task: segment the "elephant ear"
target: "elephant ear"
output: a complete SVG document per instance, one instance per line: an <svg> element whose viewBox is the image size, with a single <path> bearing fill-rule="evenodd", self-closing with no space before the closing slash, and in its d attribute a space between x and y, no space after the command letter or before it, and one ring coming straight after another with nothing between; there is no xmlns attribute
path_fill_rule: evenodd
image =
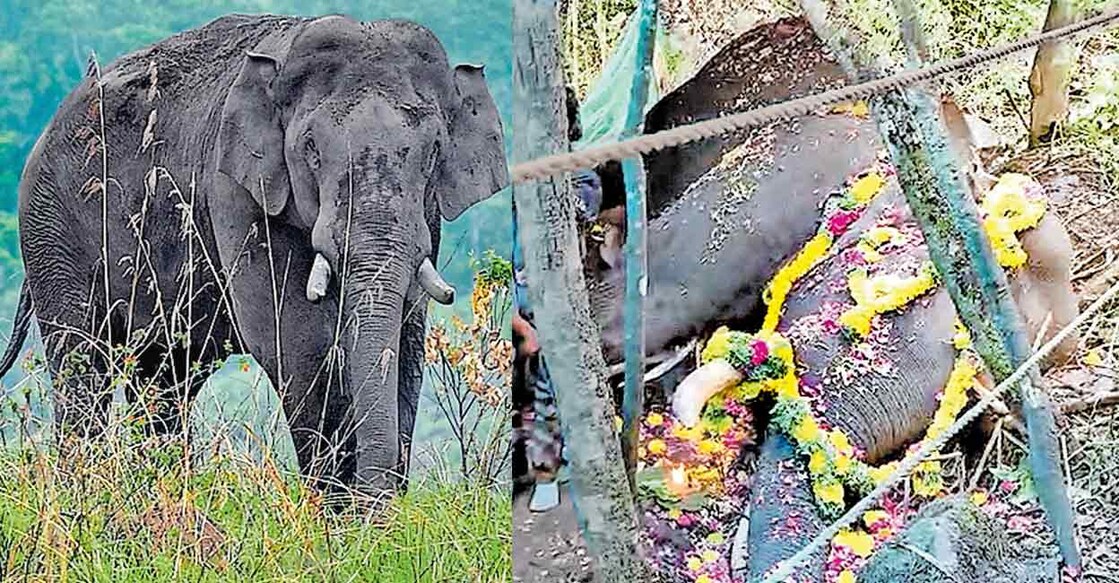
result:
<svg viewBox="0 0 1119 583"><path fill-rule="evenodd" d="M267 55L250 52L246 55L239 74L228 94L221 115L217 146L218 169L251 193L254 200L271 217L282 212L290 196L291 187L284 159L284 133L280 118L280 112L272 97L271 84L277 75L280 65L276 58Z"/></svg>
<svg viewBox="0 0 1119 583"><path fill-rule="evenodd" d="M448 113L449 147L445 149L438 197L441 213L445 220L453 220L469 207L507 186L509 181L504 146L502 124L495 104L485 82L483 67L465 64L456 66L453 75L454 83L453 102Z"/></svg>

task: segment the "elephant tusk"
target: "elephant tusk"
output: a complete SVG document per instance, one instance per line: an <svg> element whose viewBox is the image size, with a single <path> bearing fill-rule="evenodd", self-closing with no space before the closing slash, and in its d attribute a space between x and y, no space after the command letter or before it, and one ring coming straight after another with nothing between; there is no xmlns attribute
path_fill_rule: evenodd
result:
<svg viewBox="0 0 1119 583"><path fill-rule="evenodd" d="M736 385L744 379L743 375L725 360L717 359L700 367L687 376L677 387L672 400L672 410L677 419L687 427L693 427L699 422L704 406L709 399L720 392Z"/></svg>
<svg viewBox="0 0 1119 583"><path fill-rule="evenodd" d="M422 288L436 301L444 305L448 305L453 302L455 295L455 289L446 282L436 270L429 258L425 257L417 269L417 279Z"/></svg>
<svg viewBox="0 0 1119 583"><path fill-rule="evenodd" d="M331 271L330 264L320 252L315 255L313 266L307 281L306 295L308 300L315 303L322 299L326 294L331 275Z"/></svg>

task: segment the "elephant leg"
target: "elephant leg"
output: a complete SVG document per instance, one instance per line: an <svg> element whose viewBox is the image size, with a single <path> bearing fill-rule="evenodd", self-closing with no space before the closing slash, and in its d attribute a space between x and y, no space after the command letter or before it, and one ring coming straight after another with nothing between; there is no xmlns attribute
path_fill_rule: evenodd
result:
<svg viewBox="0 0 1119 583"><path fill-rule="evenodd" d="M815 503L807 470L797 457L794 447L785 436L771 431L762 445L750 496L746 567L749 581L758 580L782 561L790 557L806 545L824 526ZM796 580L821 581L823 577L821 566L824 562L824 552L819 552L798 568Z"/></svg>
<svg viewBox="0 0 1119 583"><path fill-rule="evenodd" d="M246 339L247 343L254 347L252 352L268 373L273 386L278 393L286 416L301 473L324 490L334 490L338 485L352 483L355 470L354 454L356 447L356 437L345 430L347 413L351 407L352 398L343 388L343 370L339 348L323 338L324 345L307 346L306 339L290 330L285 315L280 333L282 358L277 358L272 346Z"/></svg>
<svg viewBox="0 0 1119 583"><path fill-rule="evenodd" d="M274 224L268 233L262 223L243 227L249 233L219 243L224 245L222 261L229 275L229 291L239 338L247 352L251 353L266 373L283 406L301 472L315 484L326 489L337 483L353 483L355 438L342 429L352 397L345 389L345 356L341 346L345 340L337 314L338 296L335 286L315 305L305 297L306 278L313 264L313 252L292 228Z"/></svg>
<svg viewBox="0 0 1119 583"><path fill-rule="evenodd" d="M188 439L190 405L201 390L209 375L206 367L191 371L192 363L198 361L193 352L184 349L168 351L162 347L150 347L137 357L136 376L144 385L132 385L127 397L134 405L144 408L145 432L150 436L168 437L181 436Z"/></svg>
<svg viewBox="0 0 1119 583"><path fill-rule="evenodd" d="M52 323L48 320L40 323L53 383L54 423L57 441L62 448L74 442L96 439L107 430L109 408L112 400L112 390L106 362L100 347L91 345L88 333Z"/></svg>
<svg viewBox="0 0 1119 583"><path fill-rule="evenodd" d="M302 474L325 489L331 490L339 484L351 484L354 476L355 436L345 430L347 413L351 407L352 397L344 388L341 348L328 337L316 334L314 328L318 319L306 314L296 302L307 303L303 297L288 297L285 303L284 313L280 317L280 330L278 335L271 324L263 327L270 331L265 334L249 333L245 339L252 353L268 374L273 387L279 395L286 417Z"/></svg>
<svg viewBox="0 0 1119 583"><path fill-rule="evenodd" d="M400 440L400 462L397 469L402 477L402 488L406 488L410 458L413 448L413 437L419 399L423 383L424 341L426 333L426 296L419 294L417 288L416 293L410 293L405 302L405 317L402 324L400 347L398 394L398 407Z"/></svg>

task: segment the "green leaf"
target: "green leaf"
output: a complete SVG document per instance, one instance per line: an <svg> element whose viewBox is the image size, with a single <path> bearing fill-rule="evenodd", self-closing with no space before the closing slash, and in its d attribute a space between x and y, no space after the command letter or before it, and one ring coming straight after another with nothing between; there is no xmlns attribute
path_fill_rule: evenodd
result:
<svg viewBox="0 0 1119 583"><path fill-rule="evenodd" d="M698 511L702 509L707 505L709 501L708 497L700 493L690 493L681 500L680 507L682 510L691 511Z"/></svg>

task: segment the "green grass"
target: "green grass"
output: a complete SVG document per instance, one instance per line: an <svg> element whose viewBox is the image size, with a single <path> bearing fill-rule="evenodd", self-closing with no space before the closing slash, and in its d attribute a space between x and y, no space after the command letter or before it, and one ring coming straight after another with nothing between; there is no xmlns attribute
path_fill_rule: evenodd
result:
<svg viewBox="0 0 1119 583"><path fill-rule="evenodd" d="M467 581L502 581L510 579L511 507L508 494L481 486L425 481L391 502L383 513L364 515L353 508L339 512L323 505L322 497L268 463L248 463L231 459L216 459L202 468L190 468L179 448L165 447L147 449L136 445L111 453L58 460L43 454L0 452L0 580L53 581Z"/></svg>

